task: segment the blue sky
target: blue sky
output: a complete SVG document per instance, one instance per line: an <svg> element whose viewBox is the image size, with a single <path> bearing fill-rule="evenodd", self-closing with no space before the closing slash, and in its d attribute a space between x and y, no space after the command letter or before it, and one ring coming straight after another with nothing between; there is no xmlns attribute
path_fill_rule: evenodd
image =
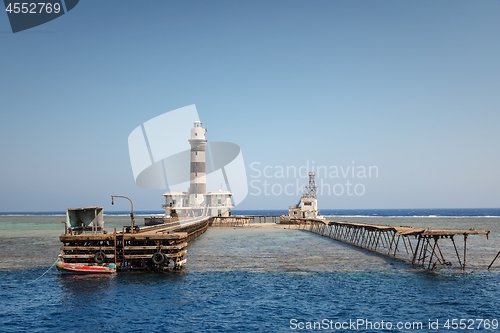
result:
<svg viewBox="0 0 500 333"><path fill-rule="evenodd" d="M323 166L329 170L376 166L379 173L371 178L347 177L316 179L323 187L319 197L319 208L382 208L499 207L500 189L500 61L500 1L143 1L81 1L72 11L55 20L30 30L12 34L6 14L0 14L0 155L0 211L50 211L89 205L101 205L107 210L128 210L128 201L110 206L110 194L129 195L138 210L161 209L163 191L141 189L135 184L128 155L127 138L132 130L146 121L168 111L195 103L209 140L233 142L240 145L247 168L250 195L236 209L284 209L298 201L298 195L264 195L264 180L278 192L289 184L304 184L308 179L275 175L282 168L299 168L305 165ZM358 187L358 194L347 195L347 182ZM272 177L256 176L265 167L274 173Z"/></svg>

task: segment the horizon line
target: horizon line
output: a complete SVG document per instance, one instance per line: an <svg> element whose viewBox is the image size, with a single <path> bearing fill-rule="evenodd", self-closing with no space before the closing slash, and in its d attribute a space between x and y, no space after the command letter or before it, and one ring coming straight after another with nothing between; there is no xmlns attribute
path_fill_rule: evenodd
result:
<svg viewBox="0 0 500 333"><path fill-rule="evenodd" d="M461 209L463 210L486 209L500 209L500 207L456 207L452 208L448 207L441 207L439 208L329 208L319 209L319 211L332 210L345 210L350 211L369 210L457 210ZM9 214L42 213L65 213L67 210L48 210L46 211L0 211L0 214ZM272 208L267 209L233 209L233 211L267 211L271 210L282 211L286 211L289 209L278 208L280 209ZM133 213L150 212L163 212L163 210L152 209L150 210L138 210ZM130 213L130 210L112 210L106 212L111 213Z"/></svg>

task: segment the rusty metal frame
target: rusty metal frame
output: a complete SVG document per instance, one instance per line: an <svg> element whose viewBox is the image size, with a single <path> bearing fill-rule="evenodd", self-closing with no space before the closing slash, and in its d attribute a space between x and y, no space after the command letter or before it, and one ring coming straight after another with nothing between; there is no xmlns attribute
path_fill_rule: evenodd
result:
<svg viewBox="0 0 500 333"><path fill-rule="evenodd" d="M452 266L451 262L447 261L439 244L441 239L451 239L458 263L458 267L465 270L467 250L467 239L469 235L480 234L488 236L489 231L471 229L467 230L435 230L410 227L399 227L359 223L340 222L303 219L297 224L297 227L335 240L410 263L415 266L422 267L429 270L434 270L438 266ZM463 259L460 255L454 239L456 235L464 235ZM416 241L416 245L412 245L412 236ZM500 251L496 256L500 256Z"/></svg>

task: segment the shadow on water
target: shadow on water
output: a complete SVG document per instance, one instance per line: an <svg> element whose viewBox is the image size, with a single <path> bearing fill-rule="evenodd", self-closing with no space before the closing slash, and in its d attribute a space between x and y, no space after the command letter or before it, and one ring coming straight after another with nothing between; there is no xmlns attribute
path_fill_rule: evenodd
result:
<svg viewBox="0 0 500 333"><path fill-rule="evenodd" d="M64 293L76 296L98 294L104 293L114 288L126 285L151 286L180 282L186 274L183 270L176 272L122 272L110 275L101 275L91 274L87 275L61 274L57 275L57 281L60 285Z"/></svg>
<svg viewBox="0 0 500 333"><path fill-rule="evenodd" d="M116 279L120 278L114 275L110 276L88 275L67 275L61 274L57 276L57 281L61 288L63 295L73 297L92 297L98 294L105 293L116 284Z"/></svg>
<svg viewBox="0 0 500 333"><path fill-rule="evenodd" d="M347 249L356 251L368 257L372 257L374 259L379 259L383 261L394 268L399 268L397 269L406 268L410 269L414 267L409 262L397 258L393 258L384 254L377 252L371 251L367 249L363 248L337 240L333 239L329 237L310 232L310 231L299 229L299 231L304 232L308 234L312 237L317 237L331 243L339 245ZM353 261L353 266L357 263ZM368 261L371 258L367 258Z"/></svg>
<svg viewBox="0 0 500 333"><path fill-rule="evenodd" d="M321 239L335 246L341 247L347 250L357 252L366 258L354 258L351 261L352 268L359 267L363 267L363 263L369 262L373 264L378 263L381 270L388 268L392 270L401 270L415 273L419 273L429 277L452 276L460 276L467 274L484 273L486 267L475 263L472 259L468 261L464 271L459 267L453 252L444 253L446 257L452 260L452 266L441 265L437 265L436 269L429 269L426 267L411 265L411 257L403 258L392 257L388 255L363 248L325 236L301 229L296 229L315 238ZM447 245L441 245L444 250ZM467 257L471 257L470 250ZM462 251L460 247L458 248Z"/></svg>

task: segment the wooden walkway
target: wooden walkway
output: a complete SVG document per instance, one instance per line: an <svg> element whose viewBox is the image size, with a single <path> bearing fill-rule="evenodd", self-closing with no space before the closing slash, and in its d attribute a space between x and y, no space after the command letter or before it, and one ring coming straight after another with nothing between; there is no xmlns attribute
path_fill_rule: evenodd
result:
<svg viewBox="0 0 500 333"><path fill-rule="evenodd" d="M236 216L220 217L213 217L211 223L210 221L210 226L219 227L227 227L246 226L251 224L264 223L277 223L281 220L279 215L250 215L242 216L234 215Z"/></svg>

